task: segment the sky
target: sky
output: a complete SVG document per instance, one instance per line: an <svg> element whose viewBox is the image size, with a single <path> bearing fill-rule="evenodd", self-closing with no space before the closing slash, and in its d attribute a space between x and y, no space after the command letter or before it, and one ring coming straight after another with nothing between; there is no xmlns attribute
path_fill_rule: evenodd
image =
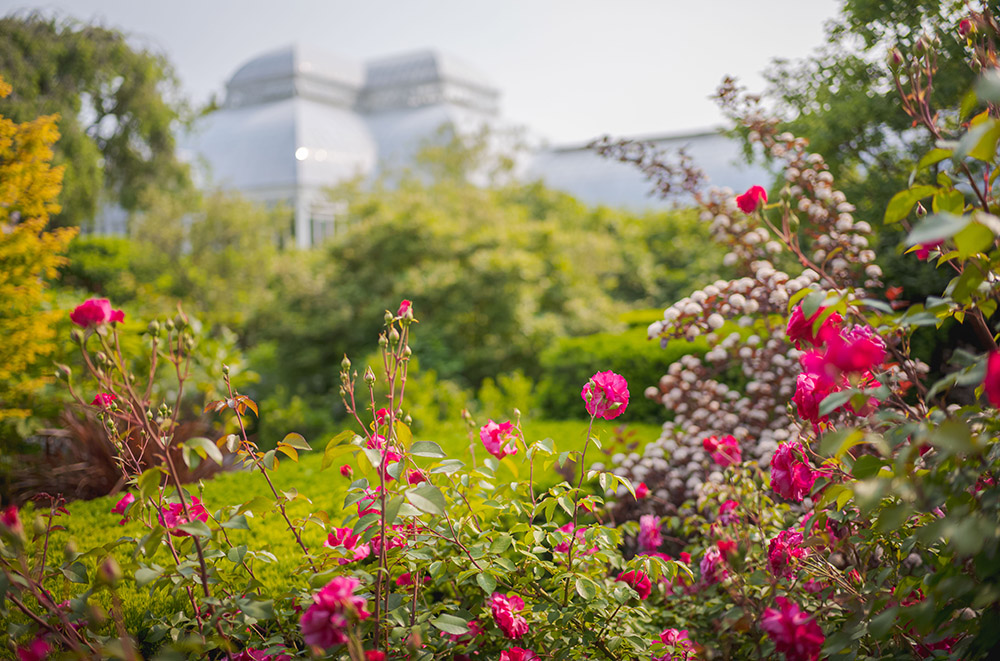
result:
<svg viewBox="0 0 1000 661"><path fill-rule="evenodd" d="M501 89L501 112L507 119L556 144L585 142L600 135L643 136L680 132L724 125L723 118L709 98L724 75L734 75L754 91L765 84L760 74L773 58L797 59L808 55L824 41L824 24L838 13L838 0L488 0L105 0L0 0L0 15L25 10L55 12L122 30L137 44L163 54L172 62L186 96L195 105L205 104L214 93L223 96L225 81L244 61L264 52L299 41L357 60L428 48L452 53L479 69Z"/></svg>

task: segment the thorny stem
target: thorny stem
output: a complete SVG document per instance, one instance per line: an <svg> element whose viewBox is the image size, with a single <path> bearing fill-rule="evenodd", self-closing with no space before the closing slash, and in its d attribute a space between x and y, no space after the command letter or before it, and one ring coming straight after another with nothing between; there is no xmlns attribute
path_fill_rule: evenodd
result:
<svg viewBox="0 0 1000 661"><path fill-rule="evenodd" d="M579 509L580 492L586 471L585 456L591 440L593 425L597 414L592 414L589 424L584 448L581 454L580 461L580 466L581 472L574 496L573 528L570 532L570 539L567 557L568 557L568 570L571 575L573 568L574 557L573 553L576 539L576 531L578 519ZM563 608L568 604L570 584L570 578L566 577L565 584L563 602Z"/></svg>

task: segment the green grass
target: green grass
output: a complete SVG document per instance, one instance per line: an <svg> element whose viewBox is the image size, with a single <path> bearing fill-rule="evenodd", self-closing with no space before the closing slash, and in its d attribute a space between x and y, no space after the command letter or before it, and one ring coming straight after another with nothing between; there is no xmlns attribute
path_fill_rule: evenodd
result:
<svg viewBox="0 0 1000 661"><path fill-rule="evenodd" d="M351 480L341 476L338 469L341 463L355 463L349 454L324 471L320 469L325 440L312 440L314 451L302 453L298 463L283 458L271 475L278 491L294 489L302 496L287 507L293 522L319 510L326 512L332 525L343 525L354 510L345 511L342 506ZM228 543L217 534L214 542L225 552L232 546L247 545L250 550L267 550L277 558L269 563L259 556L252 564L253 570L269 594L278 594L300 583L293 574L302 564L302 554L279 512L275 509L249 519L249 530L227 530ZM120 496L70 503L70 516L58 520L67 529L53 534L48 557L59 563L65 543L72 538L81 552L111 544L123 536L139 539L148 531L141 523L133 522L121 527L111 509ZM208 510L214 514L229 507L248 502L259 496L273 498L264 478L259 472L225 472L199 485L188 485L192 494L198 491ZM154 593L127 581L121 590L129 628L134 631L143 629L142 615L147 609L168 614L184 606L182 602L162 592ZM536 421L524 423L523 430L529 443L546 438L553 438L558 452L582 450L586 439L587 421ZM466 428L460 424L435 427L416 436L414 440L436 441L451 458L470 460L470 440ZM626 432L627 440L641 447L659 435L659 426L644 424L630 424ZM606 452L620 445L613 422L597 421L594 431ZM518 468L517 456L503 461L498 476L498 482L527 478L525 467ZM326 533L317 525L309 524L303 533L303 542L311 549L320 549ZM115 555L126 572L134 571L133 544L127 543L116 547ZM536 488L546 488L564 479L553 467L546 471L536 470L535 479ZM49 587L59 596L68 598L82 587L62 581ZM165 565L172 561L166 549L160 548L152 558L138 558L144 562ZM234 570L236 566L223 556L215 560L220 570ZM601 460L601 451L592 446L588 451L588 463ZM91 578L100 553L86 558ZM486 456L476 434L474 441L478 461ZM433 460L417 459L423 465Z"/></svg>

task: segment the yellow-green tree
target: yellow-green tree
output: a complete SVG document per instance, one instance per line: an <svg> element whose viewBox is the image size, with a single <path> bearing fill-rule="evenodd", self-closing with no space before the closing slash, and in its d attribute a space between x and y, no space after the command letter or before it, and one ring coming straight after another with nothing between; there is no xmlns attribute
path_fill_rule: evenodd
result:
<svg viewBox="0 0 1000 661"><path fill-rule="evenodd" d="M0 115L0 422L29 416L32 394L44 384L42 361L57 349L55 324L60 312L52 309L50 297L45 287L45 279L55 277L57 268L66 261L62 254L77 231L74 227L47 231L49 215L59 211L58 199L64 168L52 166L53 145L59 137L56 115L47 115L21 124ZM0 99L11 92L10 86L0 78Z"/></svg>

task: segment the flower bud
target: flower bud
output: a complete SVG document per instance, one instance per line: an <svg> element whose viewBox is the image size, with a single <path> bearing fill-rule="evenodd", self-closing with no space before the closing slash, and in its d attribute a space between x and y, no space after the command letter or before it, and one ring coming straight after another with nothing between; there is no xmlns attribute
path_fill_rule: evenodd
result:
<svg viewBox="0 0 1000 661"><path fill-rule="evenodd" d="M76 544L73 540L69 540L66 544L64 548L64 558L67 563L75 561L80 555Z"/></svg>
<svg viewBox="0 0 1000 661"><path fill-rule="evenodd" d="M180 330L184 329L187 325L187 321L182 315L178 314L174 319L174 324L177 329Z"/></svg>
<svg viewBox="0 0 1000 661"><path fill-rule="evenodd" d="M391 328L389 336L389 340L394 344L398 342L400 338L400 335L398 331L395 327Z"/></svg>
<svg viewBox="0 0 1000 661"><path fill-rule="evenodd" d="M169 332L171 332L175 330L175 326L173 320L167 319L164 325L165 329Z"/></svg>
<svg viewBox="0 0 1000 661"><path fill-rule="evenodd" d="M109 362L106 354L102 351L98 351L95 357L97 362L100 364L105 365Z"/></svg>
<svg viewBox="0 0 1000 661"><path fill-rule="evenodd" d="M380 334L378 343L381 348L383 348L387 347L388 343L388 341L384 333Z"/></svg>
<svg viewBox="0 0 1000 661"><path fill-rule="evenodd" d="M153 337L158 337L160 330L160 325L158 321L152 319L147 326L147 333Z"/></svg>
<svg viewBox="0 0 1000 661"><path fill-rule="evenodd" d="M345 354L341 364L342 371L346 372L350 370L351 365L351 361L349 359L346 354Z"/></svg>
<svg viewBox="0 0 1000 661"><path fill-rule="evenodd" d="M33 522L33 531L36 536L40 536L45 534L46 528L45 521L40 514L34 517Z"/></svg>
<svg viewBox="0 0 1000 661"><path fill-rule="evenodd" d="M83 340L83 333L78 329L73 329L70 334L72 341L77 344L81 344Z"/></svg>
<svg viewBox="0 0 1000 661"><path fill-rule="evenodd" d="M121 568L113 556L107 556L97 568L97 578L98 582L107 585L113 586L121 580L122 576Z"/></svg>
<svg viewBox="0 0 1000 661"><path fill-rule="evenodd" d="M394 318L394 316L391 312L387 311L385 314L384 319L385 323L388 324L392 322Z"/></svg>
<svg viewBox="0 0 1000 661"><path fill-rule="evenodd" d="M223 364L222 367L222 371L224 375L229 375L230 373L230 368L227 364Z"/></svg>
<svg viewBox="0 0 1000 661"><path fill-rule="evenodd" d="M411 426L413 421L412 416L408 414L403 418L403 422L408 426Z"/></svg>
<svg viewBox="0 0 1000 661"><path fill-rule="evenodd" d="M412 355L412 351L410 347L407 345L408 346L404 347L403 354L405 357L409 357Z"/></svg>
<svg viewBox="0 0 1000 661"><path fill-rule="evenodd" d="M72 374L71 370L68 366L61 364L57 363L55 375L57 379L67 381L71 378Z"/></svg>
<svg viewBox="0 0 1000 661"><path fill-rule="evenodd" d="M367 366L366 370L364 374L364 379L366 383L371 384L375 382L376 378L371 366Z"/></svg>
<svg viewBox="0 0 1000 661"><path fill-rule="evenodd" d="M894 73L898 72L903 63L903 58L902 54L898 48L894 48L890 50L887 63L890 70Z"/></svg>

